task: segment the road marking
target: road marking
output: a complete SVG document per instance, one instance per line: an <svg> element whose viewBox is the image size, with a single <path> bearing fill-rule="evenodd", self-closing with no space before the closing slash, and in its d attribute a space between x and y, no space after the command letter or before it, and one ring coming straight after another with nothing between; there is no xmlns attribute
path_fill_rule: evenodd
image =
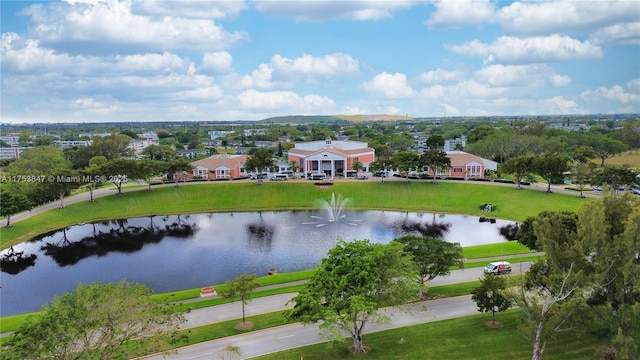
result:
<svg viewBox="0 0 640 360"><path fill-rule="evenodd" d="M209 352L207 353L206 353L190 357L187 359L193 359L205 356L212 355L213 353L214 352Z"/></svg>
<svg viewBox="0 0 640 360"><path fill-rule="evenodd" d="M296 336L296 334L291 334L293 335L289 335L276 338L278 339L282 339Z"/></svg>

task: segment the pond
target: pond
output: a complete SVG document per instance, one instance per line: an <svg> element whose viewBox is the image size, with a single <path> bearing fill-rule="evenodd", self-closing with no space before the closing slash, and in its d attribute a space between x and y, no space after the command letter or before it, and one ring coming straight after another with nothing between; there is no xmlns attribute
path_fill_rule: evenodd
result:
<svg viewBox="0 0 640 360"><path fill-rule="evenodd" d="M288 272L315 268L340 237L346 241L366 239L379 243L386 243L405 234L426 234L440 236L449 242L458 242L463 246L479 245L507 241L500 233L500 228L507 228L513 223L506 221L480 222L478 217L382 211L343 211L335 205L316 211L239 212L137 218L72 226L65 229L44 235L2 252L2 287L0 291L0 316L36 311L55 296L71 291L80 283L113 282L123 279L144 284L158 293L201 287L222 283L244 273L265 276L270 268L277 268L277 272Z"/></svg>

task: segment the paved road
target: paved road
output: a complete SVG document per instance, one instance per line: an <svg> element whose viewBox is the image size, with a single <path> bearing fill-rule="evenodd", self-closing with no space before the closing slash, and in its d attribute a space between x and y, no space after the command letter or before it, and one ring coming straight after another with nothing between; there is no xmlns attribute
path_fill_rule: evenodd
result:
<svg viewBox="0 0 640 360"><path fill-rule="evenodd" d="M266 354L323 342L326 341L315 324L306 326L296 323L240 335L233 336L180 348L175 354L149 356L144 359L161 359L184 360L217 358L226 346L231 345L239 347L241 354L241 360ZM383 330L476 314L478 313L477 308L470 295L422 302L412 304L405 309L400 310L393 308L383 310L391 317L391 323L385 325L367 324L365 328L365 334Z"/></svg>
<svg viewBox="0 0 640 360"><path fill-rule="evenodd" d="M176 354L168 355L167 359L182 359L211 358L216 356L228 345L239 346L242 352L243 359L269 353L326 341L321 335L317 326L303 326L298 323L278 327L206 342L178 349ZM371 332L451 318L469 315L477 313L477 308L470 296L457 297L421 302L412 304L408 307L409 311L401 311L394 308L384 310L392 316L392 323L382 326L368 323L366 332ZM188 328L238 318L241 311L241 306L239 302L226 304L207 308L193 310L185 316L187 321L182 328ZM285 305L296 293L289 293L255 299L245 307L246 315L251 316L291 308L293 304ZM450 284L477 280L483 276L483 268L472 268L452 271L450 276L434 278L428 285L432 286ZM527 271L532 263L513 264L513 274L517 275ZM146 359L161 359L166 357L159 355L147 357Z"/></svg>

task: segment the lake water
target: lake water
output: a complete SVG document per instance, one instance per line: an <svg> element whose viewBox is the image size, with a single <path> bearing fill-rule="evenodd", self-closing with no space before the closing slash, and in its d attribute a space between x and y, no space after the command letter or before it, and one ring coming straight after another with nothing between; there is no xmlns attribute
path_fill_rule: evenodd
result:
<svg viewBox="0 0 640 360"><path fill-rule="evenodd" d="M331 221L326 211L243 212L147 217L74 226L42 236L14 247L13 251L24 256L37 255L32 266L27 261L12 267L3 266L1 277L0 300L0 315L5 316L38 310L55 296L71 291L80 283L113 282L123 279L144 284L158 293L201 287L222 283L244 273L266 275L269 269L275 267L281 273L315 268L340 237L346 241L366 239L379 243L387 243L395 238L411 233L437 233L443 229L442 238L466 246L494 243L506 241L498 229L513 223L507 221L479 222L478 217L380 211L349 211L340 214L338 221ZM3 257L11 250L2 251Z"/></svg>

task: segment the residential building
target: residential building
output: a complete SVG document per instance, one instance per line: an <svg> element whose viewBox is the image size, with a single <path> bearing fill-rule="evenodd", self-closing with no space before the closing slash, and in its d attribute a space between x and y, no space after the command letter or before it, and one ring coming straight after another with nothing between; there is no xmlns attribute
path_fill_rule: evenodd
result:
<svg viewBox="0 0 640 360"><path fill-rule="evenodd" d="M444 149L444 151L453 151L460 150L465 148L467 143L467 139L464 135L459 138L445 140Z"/></svg>
<svg viewBox="0 0 640 360"><path fill-rule="evenodd" d="M446 151L447 155L451 162L451 166L443 172L438 172L439 175L456 177L473 178L484 178L486 170L490 170L497 171L497 162L487 159L485 159L479 156L467 153L463 151Z"/></svg>
<svg viewBox="0 0 640 360"><path fill-rule="evenodd" d="M32 147L21 147L15 146L17 147L1 147L0 150L0 159L15 159L19 158L22 152L27 149L29 149Z"/></svg>
<svg viewBox="0 0 640 360"><path fill-rule="evenodd" d="M332 178L338 175L346 176L347 170L353 170L353 165L356 160L362 164L365 171L368 171L370 165L375 159L375 150L369 146L366 142L343 140L337 141L328 138L323 141L317 141L298 143L288 151L288 160L298 162L301 171L307 173L323 173Z"/></svg>
<svg viewBox="0 0 640 360"><path fill-rule="evenodd" d="M57 146L64 150L64 149L68 149L76 147L82 147L91 145L92 141L67 140L56 140L55 142Z"/></svg>
<svg viewBox="0 0 640 360"><path fill-rule="evenodd" d="M248 159L247 155L218 154L192 162L193 168L191 176L187 179L225 180L236 179L238 178L247 177L248 175L244 168L244 165Z"/></svg>

